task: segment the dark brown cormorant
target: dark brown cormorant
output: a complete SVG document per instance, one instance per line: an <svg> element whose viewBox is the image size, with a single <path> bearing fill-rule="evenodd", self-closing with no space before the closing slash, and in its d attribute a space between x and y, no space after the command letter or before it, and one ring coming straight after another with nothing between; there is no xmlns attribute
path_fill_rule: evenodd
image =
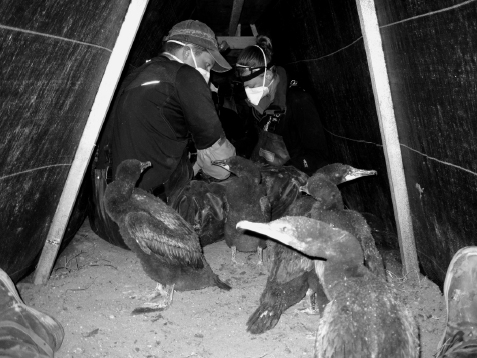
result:
<svg viewBox="0 0 477 358"><path fill-rule="evenodd" d="M260 334L275 327L283 313L290 307L301 301L306 295L308 290L315 295L321 295L319 298L319 303L327 302L315 271L313 261L308 257L297 251L282 244L269 240L269 247L273 252L273 259L266 285L264 290L261 295L258 308L252 313L247 322L247 330L253 334ZM315 296L309 298L315 300Z"/></svg>
<svg viewBox="0 0 477 358"><path fill-rule="evenodd" d="M266 222L270 221L270 204L266 195L266 186L260 185L261 179L260 166L249 160L238 156L234 156L227 159L214 161L213 164L220 166L234 174L235 175L220 183L226 188L226 194L229 210L227 220L225 226L225 240L227 244L232 250L232 261L236 263L236 251L245 252L257 251L258 257L258 264L263 264L263 250L266 246L266 239L253 233L247 233L236 229L237 222L241 220L252 220L256 222Z"/></svg>
<svg viewBox="0 0 477 358"><path fill-rule="evenodd" d="M150 166L150 162L141 162L134 159L123 161L118 167L116 178L107 188L105 192L105 199L106 211L118 225L124 241L128 246L138 257L146 274L158 283L157 289L165 299L165 303L159 304L149 303L148 307L168 307L171 303L174 290L183 291L200 289L210 286L216 286L222 289L230 290L230 286L221 281L212 270L206 261L199 243L199 238L192 228L175 210L168 206L161 200L139 188L134 187L144 169Z"/></svg>
<svg viewBox="0 0 477 358"><path fill-rule="evenodd" d="M356 173L363 175L372 175L376 171L368 171L345 169L354 167L334 164L323 168L324 175L321 170L309 178L308 182L302 189L312 196L316 201L309 212L300 214L324 222L333 226L349 232L357 238L361 244L364 254L365 264L371 271L385 280L385 274L383 262L381 255L377 249L369 226L364 218L359 212L344 208L342 197L337 185L348 178L354 179L360 176ZM342 167L341 173L351 173L353 174L337 175ZM335 170L329 170L329 166L335 166Z"/></svg>
<svg viewBox="0 0 477 358"><path fill-rule="evenodd" d="M376 175L378 173L374 170L368 170L358 169L346 164L338 163L334 163L325 166L317 170L312 176L308 178L306 184L301 184L301 182L295 180L301 191L308 193L309 189L313 192L317 180L319 181L323 176L336 185L351 181L364 176ZM286 211L283 215L286 216L305 216L310 211L312 206L314 203L314 198L306 195L297 196L297 199L290 205L288 207Z"/></svg>
<svg viewBox="0 0 477 358"><path fill-rule="evenodd" d="M237 227L266 235L311 257L326 260L324 265L316 265L316 272L330 301L327 305L318 324L315 345L315 358L336 357L359 358L365 357L414 358L419 354L416 325L411 314L398 299L397 295L387 283L368 270L363 264L363 253L357 239L349 233L314 219L302 217L284 217L269 223L255 223L243 221L238 223Z"/></svg>
<svg viewBox="0 0 477 358"><path fill-rule="evenodd" d="M251 316L247 322L248 331L255 334L262 333L274 327L285 310L302 300L307 291L311 300L309 309L304 311L313 314L318 313L328 301L319 282L311 259L296 251L279 243L272 243L270 247L271 267L265 288L260 298L259 306ZM285 213L290 216L309 216L313 206L318 202L339 202L342 208L341 196L337 187L330 180L340 183L355 179L361 176L374 174L376 172L362 170L346 165L335 163L319 169L317 174L310 178L304 187L310 186L311 190L316 192L317 200L309 195L301 195L285 209ZM296 177L291 179L297 186L302 183ZM322 177L323 183L317 179Z"/></svg>
<svg viewBox="0 0 477 358"><path fill-rule="evenodd" d="M266 164L261 164L260 171L262 183L266 188L266 194L271 206L271 221L282 217L288 208L295 200L300 193L299 187L304 186L307 182L309 176L292 166L278 166Z"/></svg>
<svg viewBox="0 0 477 358"><path fill-rule="evenodd" d="M225 187L215 182L207 182L203 180L191 180L189 184L177 195L177 198L171 205L188 223L192 225L199 237L201 246L203 247L224 239L225 223L227 219L229 208L226 198L226 191Z"/></svg>

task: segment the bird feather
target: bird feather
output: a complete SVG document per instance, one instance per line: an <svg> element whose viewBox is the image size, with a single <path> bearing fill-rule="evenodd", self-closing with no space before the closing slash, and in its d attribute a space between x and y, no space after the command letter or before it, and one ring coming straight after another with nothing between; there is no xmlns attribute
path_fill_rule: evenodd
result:
<svg viewBox="0 0 477 358"><path fill-rule="evenodd" d="M135 239L142 251L148 254L153 254L171 259L179 264L185 264L197 267L203 266L202 257L202 253L199 245L195 245L195 240L185 241L181 241L175 240L175 237L171 235L170 229L161 225L161 223L156 222L154 217L142 212L133 212L126 215L125 220L125 224L131 236Z"/></svg>

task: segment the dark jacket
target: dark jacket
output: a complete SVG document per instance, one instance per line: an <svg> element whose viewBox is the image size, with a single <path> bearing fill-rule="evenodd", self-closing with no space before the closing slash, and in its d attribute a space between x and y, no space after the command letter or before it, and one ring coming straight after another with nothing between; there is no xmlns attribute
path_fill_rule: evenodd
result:
<svg viewBox="0 0 477 358"><path fill-rule="evenodd" d="M171 60L162 54L137 69L125 79L120 89L109 120L113 121L112 150L113 176L117 167L123 160L133 158L142 161L151 161L152 167L145 171L138 186L146 190L151 190L167 181L177 166L186 149L189 139L193 140L197 149L206 149L219 140L223 132L208 86L199 72L190 66Z"/></svg>

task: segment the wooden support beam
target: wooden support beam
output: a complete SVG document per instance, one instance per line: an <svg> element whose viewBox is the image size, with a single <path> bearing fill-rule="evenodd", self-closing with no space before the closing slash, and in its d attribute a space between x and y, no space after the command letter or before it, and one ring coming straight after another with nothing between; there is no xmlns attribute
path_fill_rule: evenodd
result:
<svg viewBox="0 0 477 358"><path fill-rule="evenodd" d="M244 0L234 0L232 11L229 24L229 36L233 36L237 34L237 27L239 23L240 18L243 6Z"/></svg>
<svg viewBox="0 0 477 358"><path fill-rule="evenodd" d="M223 36L219 36L217 37L218 43L221 43L222 41L226 41L231 49L243 49L249 46L255 45L256 43L256 38L252 36L237 36L233 37Z"/></svg>
<svg viewBox="0 0 477 358"><path fill-rule="evenodd" d="M100 85L81 139L79 144L52 222L50 226L48 234L34 277L34 284L43 284L47 282L53 266L80 187L97 139L125 63L149 0L132 0L118 36Z"/></svg>
<svg viewBox="0 0 477 358"><path fill-rule="evenodd" d="M250 24L251 30L254 37L257 37L258 36L258 32L257 32L255 24Z"/></svg>
<svg viewBox="0 0 477 358"><path fill-rule="evenodd" d="M235 31L235 36L241 36L241 25L240 22L237 26L236 33Z"/></svg>
<svg viewBox="0 0 477 358"><path fill-rule="evenodd" d="M409 279L419 282L419 269L411 215L402 158L389 82L380 32L374 0L356 0L367 58L378 117L380 127L390 186L395 218L396 222L404 273Z"/></svg>

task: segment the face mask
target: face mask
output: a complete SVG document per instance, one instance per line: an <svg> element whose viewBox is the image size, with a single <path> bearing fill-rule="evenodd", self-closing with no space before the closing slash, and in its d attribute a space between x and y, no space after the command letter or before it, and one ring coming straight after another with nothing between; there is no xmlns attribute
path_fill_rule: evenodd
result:
<svg viewBox="0 0 477 358"><path fill-rule="evenodd" d="M264 82L262 86L253 88L245 87L245 91L250 103L256 106L258 105L261 99L269 93L269 86L273 83L274 79L272 80L268 86L264 86L265 80L265 74L264 77Z"/></svg>
<svg viewBox="0 0 477 358"><path fill-rule="evenodd" d="M260 87L251 88L247 87L246 86L245 91L249 101L254 105L258 105L261 99L269 93L269 91L268 87L262 86Z"/></svg>
<svg viewBox="0 0 477 358"><path fill-rule="evenodd" d="M196 61L193 51L193 49L181 42L173 40L169 40L168 42L172 42L185 46L189 47L191 51L192 57L194 64L196 70L202 75L208 85L210 78L210 72L202 68L198 67ZM179 62L184 63L184 62L180 60L176 57L170 54L173 57L179 61Z"/></svg>
<svg viewBox="0 0 477 358"><path fill-rule="evenodd" d="M245 91L248 98L251 104L255 105L255 106L259 104L260 100L269 93L269 87L273 81L273 79L268 86L265 86L266 71L267 63L265 54L262 48L258 46L256 47L259 47L263 54L265 63L265 69L262 86L253 88L245 87Z"/></svg>

